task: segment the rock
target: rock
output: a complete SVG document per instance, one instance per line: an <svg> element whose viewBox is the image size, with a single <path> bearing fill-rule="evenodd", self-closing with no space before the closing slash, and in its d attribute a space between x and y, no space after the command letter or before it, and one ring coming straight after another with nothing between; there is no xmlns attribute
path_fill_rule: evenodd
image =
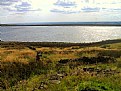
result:
<svg viewBox="0 0 121 91"><path fill-rule="evenodd" d="M61 81L59 80L51 80L51 83L54 84L60 84Z"/></svg>
<svg viewBox="0 0 121 91"><path fill-rule="evenodd" d="M47 84L48 83L42 82L41 82L39 87L37 88L40 89L46 89L48 87Z"/></svg>
<svg viewBox="0 0 121 91"><path fill-rule="evenodd" d="M55 75L51 75L49 80L58 80L59 78L59 76Z"/></svg>
<svg viewBox="0 0 121 91"><path fill-rule="evenodd" d="M62 78L66 75L62 74L57 74L57 77L58 75L61 79Z"/></svg>
<svg viewBox="0 0 121 91"><path fill-rule="evenodd" d="M60 72L59 74L51 75L49 80L59 80L63 78L66 74L61 74Z"/></svg>

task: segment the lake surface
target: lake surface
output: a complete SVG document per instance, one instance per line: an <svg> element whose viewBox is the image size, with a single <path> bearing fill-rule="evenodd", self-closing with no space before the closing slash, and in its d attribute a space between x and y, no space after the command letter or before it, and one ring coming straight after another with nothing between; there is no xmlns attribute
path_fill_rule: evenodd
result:
<svg viewBox="0 0 121 91"><path fill-rule="evenodd" d="M16 41L33 42L71 42L78 43L76 42L82 43L102 41L103 40L116 39L121 38L121 27L111 26L7 26L3 27L0 27L0 39L3 41Z"/></svg>

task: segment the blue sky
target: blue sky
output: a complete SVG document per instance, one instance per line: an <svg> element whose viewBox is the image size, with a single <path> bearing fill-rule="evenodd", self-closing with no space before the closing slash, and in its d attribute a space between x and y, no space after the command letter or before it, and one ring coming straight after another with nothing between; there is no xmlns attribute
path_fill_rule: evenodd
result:
<svg viewBox="0 0 121 91"><path fill-rule="evenodd" d="M81 22L100 21L121 21L121 0L0 0L0 23L20 23L39 22Z"/></svg>

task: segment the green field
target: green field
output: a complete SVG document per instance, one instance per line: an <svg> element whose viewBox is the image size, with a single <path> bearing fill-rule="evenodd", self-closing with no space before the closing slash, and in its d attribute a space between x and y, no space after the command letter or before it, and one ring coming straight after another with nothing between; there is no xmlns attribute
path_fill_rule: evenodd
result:
<svg viewBox="0 0 121 91"><path fill-rule="evenodd" d="M110 41L108 42L103 42L87 44L62 43L34 43L6 42L0 42L0 91L121 91L121 42L117 41L118 42ZM42 57L40 57L40 61L36 59L37 54L38 50L42 52Z"/></svg>

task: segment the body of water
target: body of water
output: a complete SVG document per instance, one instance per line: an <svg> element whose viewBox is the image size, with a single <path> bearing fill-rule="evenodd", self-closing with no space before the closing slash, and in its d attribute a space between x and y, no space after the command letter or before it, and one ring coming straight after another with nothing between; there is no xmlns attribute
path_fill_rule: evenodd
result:
<svg viewBox="0 0 121 91"><path fill-rule="evenodd" d="M76 42L82 43L102 41L103 40L116 39L121 38L121 27L111 26L3 26L5 27L0 27L0 39L3 41L16 41L33 42L71 42L78 43Z"/></svg>

